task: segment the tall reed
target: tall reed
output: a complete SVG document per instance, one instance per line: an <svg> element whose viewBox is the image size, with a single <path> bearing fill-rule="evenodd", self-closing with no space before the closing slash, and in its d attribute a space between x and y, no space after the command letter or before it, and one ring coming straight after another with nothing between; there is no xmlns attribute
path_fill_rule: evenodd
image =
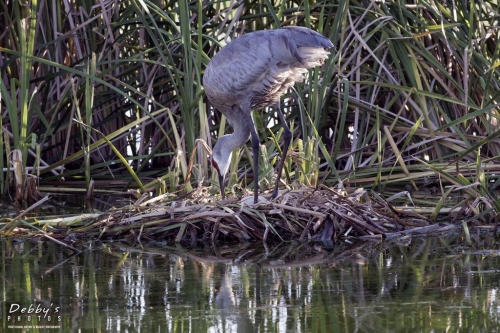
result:
<svg viewBox="0 0 500 333"><path fill-rule="evenodd" d="M200 148L195 156L192 178L187 182L189 157L200 137L212 145L215 139L229 130L223 117L206 103L201 83L205 66L211 57L230 40L246 32L288 25L303 25L319 31L332 40L336 48L322 68L311 70L306 79L283 97L283 106L294 131L294 140L288 149L295 151L285 165L289 187L294 180L321 182L331 186L339 183L383 189L409 184L417 190L431 183L444 185L456 183L444 176L452 162L456 167L451 174L456 180L463 175L472 182L480 175L482 185L489 194L498 187L499 128L498 124L499 78L498 18L496 1L438 3L431 1L410 2L328 1L298 3L293 1L264 2L167 1L124 1L99 3L83 0L76 6L65 0L61 2L9 2L0 4L2 26L10 28L0 35L0 101L3 135L0 139L0 167L9 169L9 152L15 149L22 151L23 167L35 164L35 146L40 145L40 185L47 190L55 181L84 179L87 187L92 179L125 181L126 186L149 191L158 184L166 183L166 191L181 194L209 178L211 173L206 152ZM254 113L268 163L261 163L261 187L272 183L272 165L280 156L279 122L274 111ZM248 149L235 155L228 188L246 188L253 181ZM10 178L4 171L0 176L0 191L6 195ZM318 174L308 180L302 178L311 169Z"/></svg>

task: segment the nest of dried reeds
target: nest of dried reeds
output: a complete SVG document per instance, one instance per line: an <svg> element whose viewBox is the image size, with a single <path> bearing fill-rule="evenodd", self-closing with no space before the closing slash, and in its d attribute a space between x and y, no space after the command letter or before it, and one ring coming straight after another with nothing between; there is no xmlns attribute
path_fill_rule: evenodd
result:
<svg viewBox="0 0 500 333"><path fill-rule="evenodd" d="M34 239L41 237L78 251L70 245L73 240L84 239L114 240L118 241L183 243L193 245L198 242L217 242L232 243L246 241L318 241L326 243L348 238L380 240L385 239L406 239L410 236L433 236L462 230L467 239L484 231L496 233L498 223L485 225L475 218L475 210L460 209L454 220L460 215L462 220L455 223L436 223L430 212L416 208L396 208L375 192L363 189L337 190L322 186L318 189L304 188L282 192L274 201L264 200L254 206L252 197L222 201L213 201L217 198L210 194L206 187L201 187L181 198L171 199L168 194L150 199L145 195L134 202L102 212L79 214L73 216L24 218L29 211L49 200L47 196L15 218L9 219L0 231L5 235ZM469 231L469 223L478 230L473 236ZM452 210L447 209L449 215Z"/></svg>
<svg viewBox="0 0 500 333"><path fill-rule="evenodd" d="M212 198L201 188L191 193L189 199L161 202L162 197L116 209L96 215L90 215L78 221L58 225L56 233L70 235L77 238L81 235L103 239L124 240L189 242L206 241L249 241L253 240L268 241L312 240L331 241L344 237L381 238L420 232L442 231L442 226L436 225L429 226L429 219L417 213L394 208L381 197L364 189L348 191L325 188L319 189L304 188L283 193L274 200L252 204L253 200L248 198L229 200L225 202L210 202Z"/></svg>

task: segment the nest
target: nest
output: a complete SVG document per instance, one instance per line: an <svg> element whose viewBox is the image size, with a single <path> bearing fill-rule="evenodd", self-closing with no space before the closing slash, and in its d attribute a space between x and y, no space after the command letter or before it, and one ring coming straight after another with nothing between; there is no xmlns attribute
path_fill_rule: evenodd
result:
<svg viewBox="0 0 500 333"><path fill-rule="evenodd" d="M122 240L184 242L191 243L208 241L215 242L316 240L317 241L334 241L340 238L351 237L381 239L407 235L448 231L452 228L437 224L430 225L428 218L417 213L395 208L375 193L362 189L347 191L333 190L327 187L319 189L304 188L283 193L273 201L266 200L254 205L253 198L247 197L240 199L213 202L211 197L201 188L192 192L187 199L161 202L165 197L159 197L143 202L138 201L125 207L110 210L104 213L80 216L78 220L59 223L54 227L53 234L65 235L65 237L89 237L107 240Z"/></svg>

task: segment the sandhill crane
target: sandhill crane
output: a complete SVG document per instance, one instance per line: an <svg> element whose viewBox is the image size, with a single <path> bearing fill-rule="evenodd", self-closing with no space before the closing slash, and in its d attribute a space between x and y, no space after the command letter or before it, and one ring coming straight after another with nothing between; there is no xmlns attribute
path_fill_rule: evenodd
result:
<svg viewBox="0 0 500 333"><path fill-rule="evenodd" d="M279 29L258 31L246 34L234 40L221 49L211 60L206 68L203 79L203 85L208 99L214 107L223 113L233 128L233 133L220 137L213 148L211 163L218 173L222 199L225 199L225 177L228 172L232 151L244 145L251 136L253 152L254 203L258 203L258 174L259 138L252 117L252 110L271 106L275 108L284 129L283 152L277 168L277 176L272 198L276 198L284 163L292 135L280 107L280 97L296 82L302 81L308 69L323 64L330 53L326 50L334 47L330 40L315 31L303 27L291 26Z"/></svg>

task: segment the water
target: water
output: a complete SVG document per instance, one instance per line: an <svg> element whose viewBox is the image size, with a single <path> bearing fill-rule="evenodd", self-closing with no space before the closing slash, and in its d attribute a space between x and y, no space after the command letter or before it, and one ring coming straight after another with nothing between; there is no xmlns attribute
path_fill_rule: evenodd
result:
<svg viewBox="0 0 500 333"><path fill-rule="evenodd" d="M257 244L189 249L147 244L133 247L118 243L99 244L89 243L77 244L85 251L76 255L52 242L18 243L6 240L0 242L2 250L2 326L1 332L21 332L20 326L29 326L26 332L418 332L498 332L500 325L500 261L498 245L494 240L483 239L481 244L461 246L461 238L436 238L404 240L400 243L341 243L329 248L318 244L283 244L273 247ZM41 313L20 313L23 307L30 312L30 306Z"/></svg>

